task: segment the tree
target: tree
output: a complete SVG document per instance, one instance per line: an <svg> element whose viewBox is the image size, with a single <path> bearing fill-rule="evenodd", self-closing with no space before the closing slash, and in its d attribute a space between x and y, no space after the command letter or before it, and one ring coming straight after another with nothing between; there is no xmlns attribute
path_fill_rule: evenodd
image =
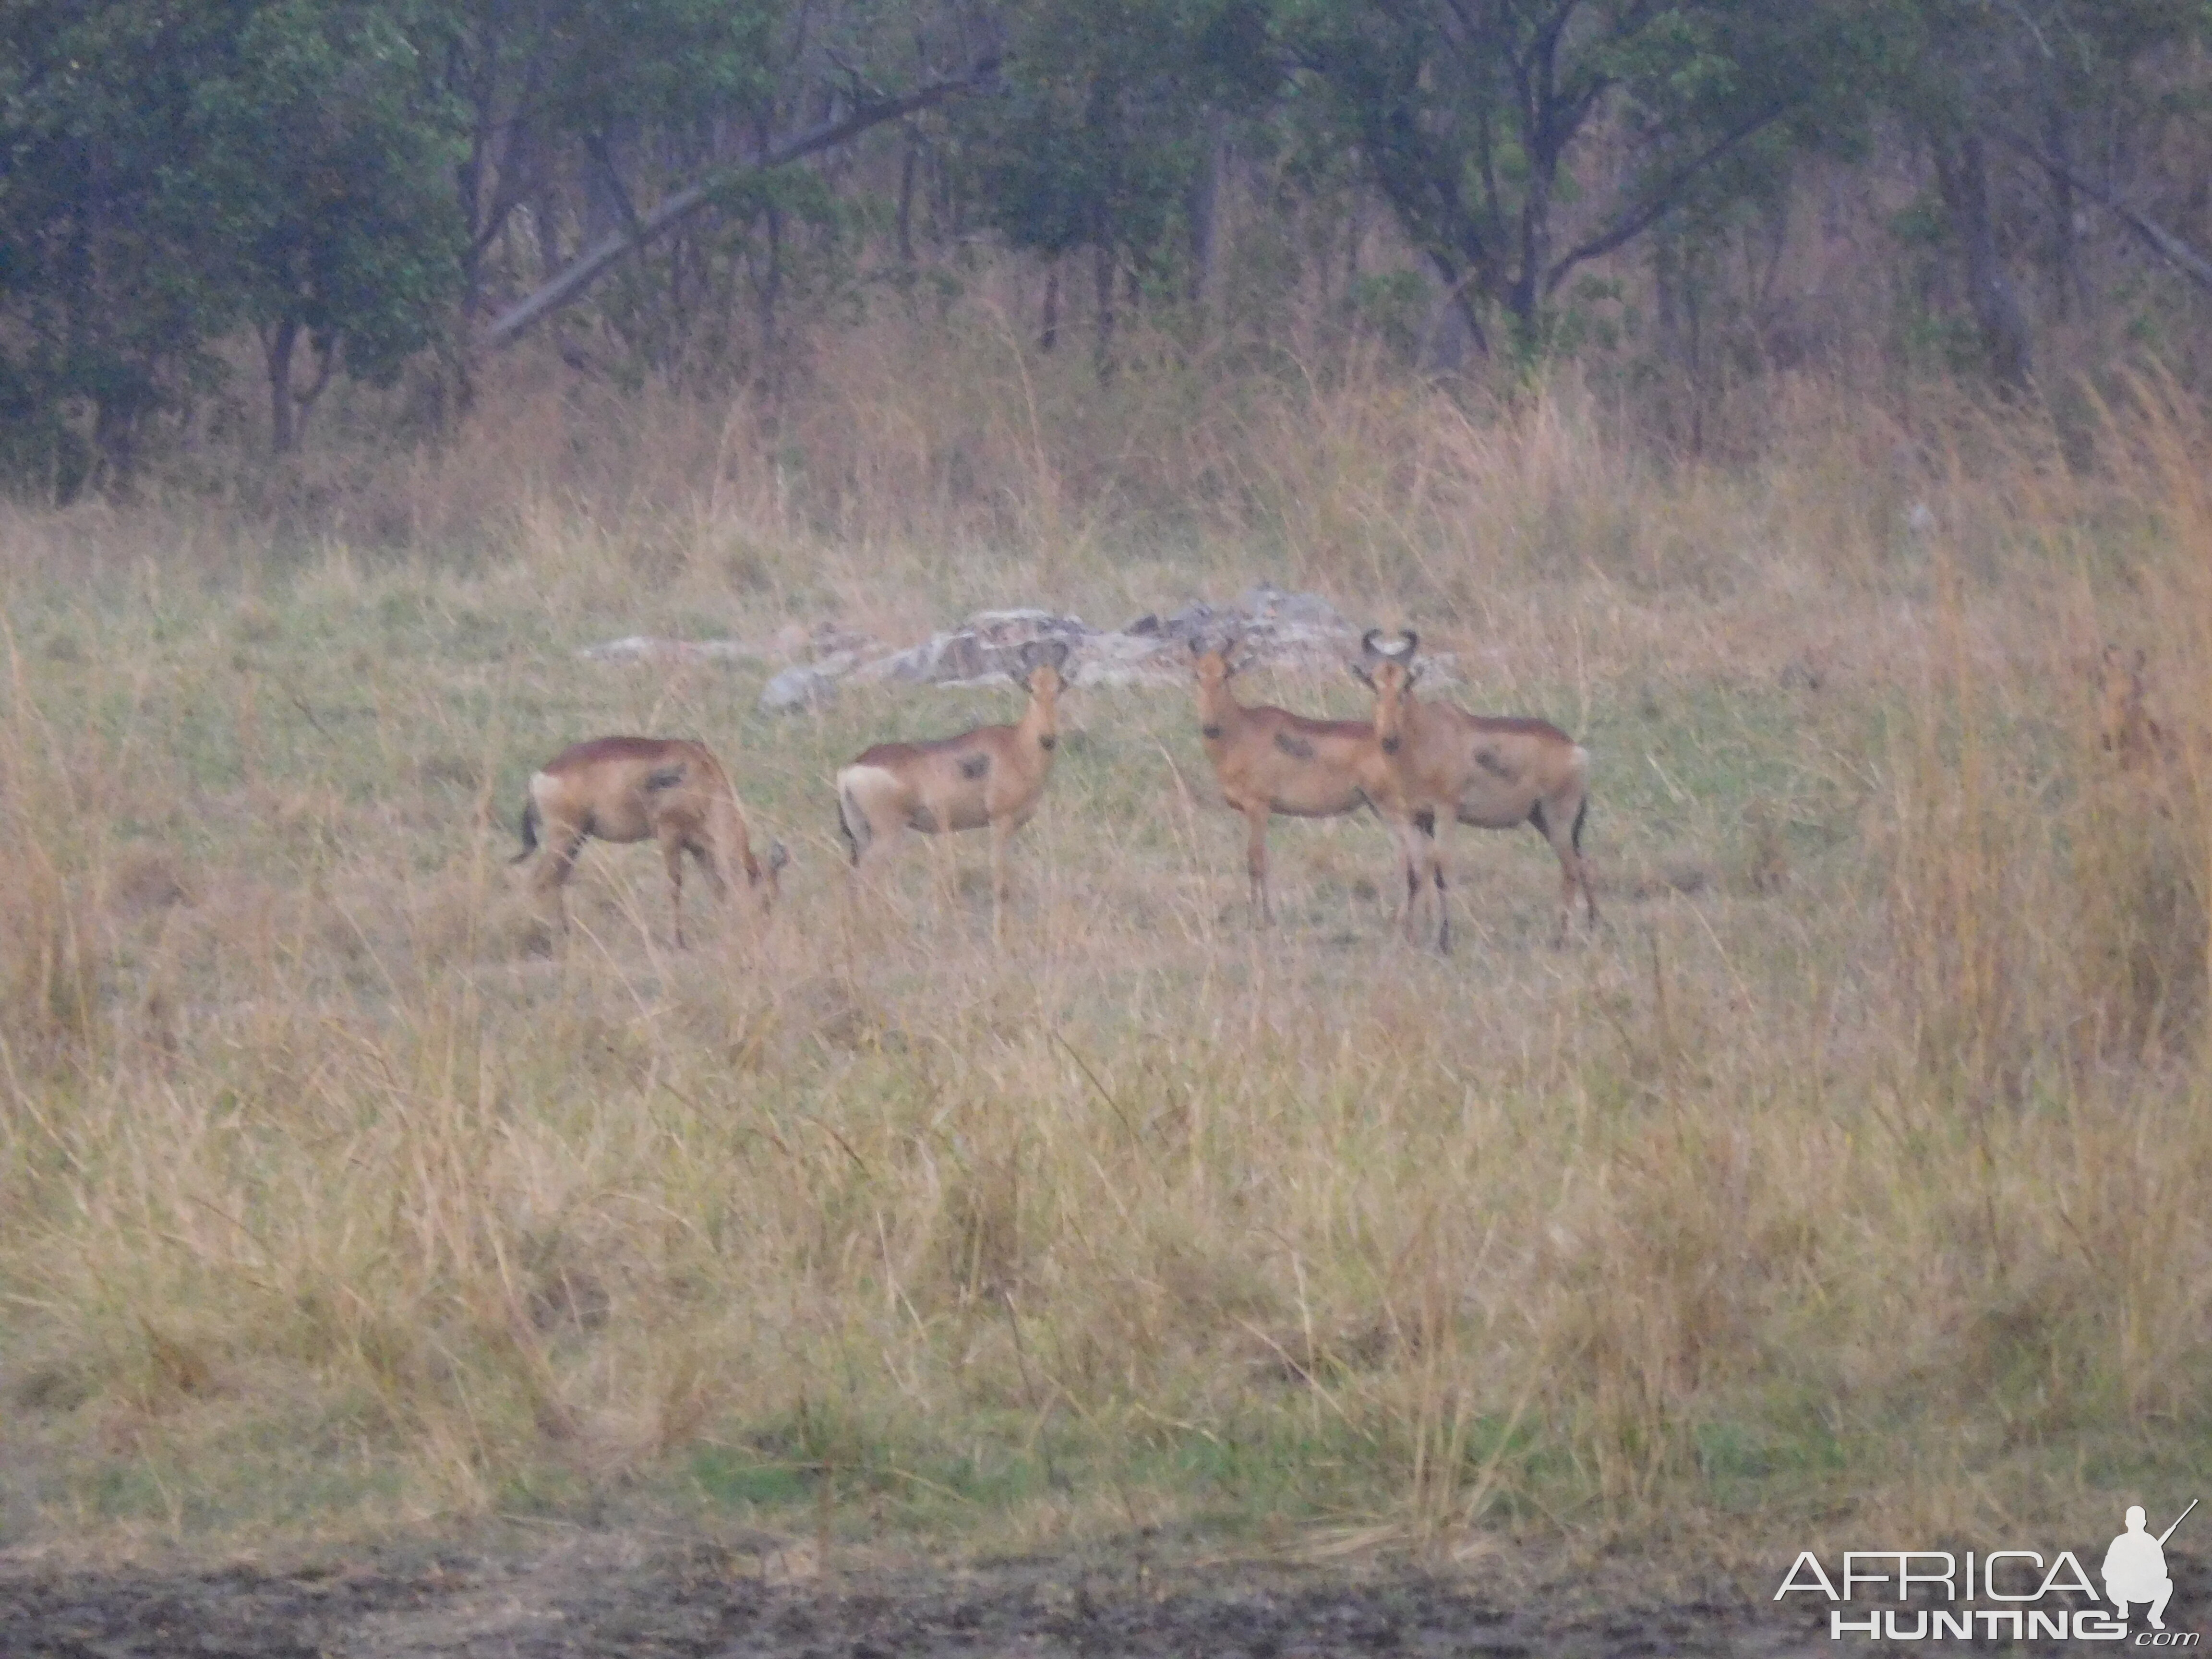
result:
<svg viewBox="0 0 2212 1659"><path fill-rule="evenodd" d="M968 112L960 136L991 223L1010 244L1054 260L1084 247L1092 253L1097 361L1108 362L1114 325L1115 276L1126 264L1156 265L1180 212L1190 223L1194 263L1205 258L1206 187L1224 113L1255 106L1272 88L1265 56L1265 13L1247 0L1119 0L1109 6L1048 1L1021 14L1001 95ZM1048 277L1048 313L1057 293L1057 273ZM1048 314L1044 337L1049 345L1054 325Z"/></svg>
<svg viewBox="0 0 2212 1659"><path fill-rule="evenodd" d="M1771 165L1787 146L1849 125L1864 104L1850 89L1873 46L1850 7L1809 0L1698 0L1666 6L1651 0L1277 0L1274 26L1288 64L1353 143L1410 240L1431 262L1486 349L1494 314L1503 312L1519 349L1541 346L1552 299L1577 268L1627 244L1711 188L1732 168Z"/></svg>
<svg viewBox="0 0 2212 1659"><path fill-rule="evenodd" d="M2046 255L2059 313L2086 297L2077 248L2075 154L2081 131L2099 115L2134 115L2155 102L2138 83L2143 64L2160 50L2203 38L2209 19L2197 0L1899 0L1881 14L1881 33L1887 46L1889 69L1878 81L1885 102L1925 150L1935 173L1945 220L1965 266L1966 292L1993 378L2010 390L2025 390L2034 373L2034 343L2027 310L2011 272L2008 246L2026 240L2021 210L2007 214L1993 154L2003 149L2027 154L2045 173Z"/></svg>
<svg viewBox="0 0 2212 1659"><path fill-rule="evenodd" d="M199 75L220 58L235 10L121 3L88 6L68 0L6 0L0 3L0 153L6 163L0 195L0 386L12 469L37 475L65 496L99 470L127 472L143 422L215 373L204 343L234 320L238 295L210 264L188 131L192 88Z"/></svg>
<svg viewBox="0 0 2212 1659"><path fill-rule="evenodd" d="M463 131L459 108L433 88L410 9L374 0L280 0L243 15L228 64L195 85L188 123L210 240L217 243L263 348L270 392L273 448L282 454L296 446L301 420L340 363L356 377L383 381L440 334L461 280L461 219L443 177L459 154ZM306 387L295 384L295 358L303 341L317 361Z"/></svg>
<svg viewBox="0 0 2212 1659"><path fill-rule="evenodd" d="M533 208L544 276L561 263L550 198L565 173L580 167L591 198L618 221L636 219L635 179L623 177L621 151L648 125L678 131L742 118L763 108L773 87L776 10L771 0L460 0L441 8L428 46L439 88L465 111L466 143L454 161L453 178L465 233L461 314L466 326L483 304L487 259L520 210ZM586 226L586 240L620 228L611 222Z"/></svg>
<svg viewBox="0 0 2212 1659"><path fill-rule="evenodd" d="M355 373L383 376L434 334L455 283L459 228L437 178L459 131L449 107L428 89L405 0L221 0L183 7L147 0L9 0L0 60L0 136L9 167L0 205L0 307L10 325L0 346L0 389L20 422L16 462L46 470L65 492L97 466L127 474L145 421L220 375L208 343L243 324L257 329L265 348L276 447L291 447L303 398L291 380L296 342L308 339L321 364L307 402L343 358ZM90 411L88 444L79 440L73 411Z"/></svg>

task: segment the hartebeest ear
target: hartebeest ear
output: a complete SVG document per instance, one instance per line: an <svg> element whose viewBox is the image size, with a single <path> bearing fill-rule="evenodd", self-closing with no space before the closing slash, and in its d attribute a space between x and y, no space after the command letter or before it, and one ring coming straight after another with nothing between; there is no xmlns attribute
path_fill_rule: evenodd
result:
<svg viewBox="0 0 2212 1659"><path fill-rule="evenodd" d="M789 854L784 844L779 840L772 840L767 860L768 868L772 872L781 870L789 864Z"/></svg>
<svg viewBox="0 0 2212 1659"><path fill-rule="evenodd" d="M1418 648L1418 635L1411 629L1401 629L1400 646L1393 648L1392 654L1407 662L1411 661Z"/></svg>
<svg viewBox="0 0 2212 1659"><path fill-rule="evenodd" d="M1348 660L1346 665L1348 672L1371 691L1376 690L1372 676L1364 663L1358 660Z"/></svg>
<svg viewBox="0 0 2212 1659"><path fill-rule="evenodd" d="M1071 642L1062 638L1044 642L1041 653L1043 661L1057 672L1063 669L1071 653Z"/></svg>

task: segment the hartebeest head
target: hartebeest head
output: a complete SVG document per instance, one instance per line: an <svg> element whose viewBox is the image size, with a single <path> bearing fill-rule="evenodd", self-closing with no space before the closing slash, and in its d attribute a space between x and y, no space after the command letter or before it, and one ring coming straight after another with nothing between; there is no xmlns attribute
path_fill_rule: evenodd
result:
<svg viewBox="0 0 2212 1659"><path fill-rule="evenodd" d="M1010 678L1029 692L1032 702L1024 721L1046 734L1057 735L1057 696L1066 684L1062 671L1071 648L1066 640L1030 641L1020 647L1015 668L1009 670Z"/></svg>
<svg viewBox="0 0 2212 1659"><path fill-rule="evenodd" d="M1194 674L1202 690L1218 690L1250 665L1251 654L1244 650L1243 635L1231 633L1217 635L1193 635L1188 641Z"/></svg>
<svg viewBox="0 0 2212 1659"><path fill-rule="evenodd" d="M1376 693L1375 728L1380 745L1386 754L1396 754L1404 738L1404 704L1408 692L1420 674L1413 663L1419 636L1411 630L1402 630L1398 642L1382 644L1380 629L1370 629L1363 636L1360 659L1350 665L1352 673Z"/></svg>
<svg viewBox="0 0 2212 1659"><path fill-rule="evenodd" d="M2150 714L2147 653L2140 648L2129 659L2116 644L2106 646L2098 667L2100 738L2103 749L2115 756L2123 770L2153 765L2161 758L2169 745L2164 728Z"/></svg>

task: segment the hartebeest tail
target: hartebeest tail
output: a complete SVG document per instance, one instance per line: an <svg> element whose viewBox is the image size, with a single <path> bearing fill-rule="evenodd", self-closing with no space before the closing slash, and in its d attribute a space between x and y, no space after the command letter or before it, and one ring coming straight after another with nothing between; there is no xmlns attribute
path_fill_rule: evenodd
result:
<svg viewBox="0 0 2212 1659"><path fill-rule="evenodd" d="M564 750L532 777L520 827L523 849L513 862L521 863L539 852L541 827L545 842L531 884L542 901L549 899L565 927L562 890L586 838L623 843L654 840L662 850L668 874L675 943L683 946L682 877L685 854L697 860L718 899L741 877L765 910L772 904L787 855L781 842L772 842L764 864L754 856L744 814L726 774L709 750L697 742L617 736L592 739Z"/></svg>
<svg viewBox="0 0 2212 1659"><path fill-rule="evenodd" d="M1267 705L1245 706L1237 702L1228 683L1243 665L1236 659L1234 642L1205 642L1191 641L1203 745L1227 805L1246 818L1248 878L1253 915L1262 922L1272 921L1267 830L1272 814L1308 817L1337 817L1370 805L1391 825L1400 847L1401 878L1407 878L1413 848L1407 817L1398 798L1395 777L1370 722L1311 719Z"/></svg>
<svg viewBox="0 0 2212 1659"><path fill-rule="evenodd" d="M1424 866L1409 872L1406 922L1411 932L1425 879L1433 886L1438 949L1449 951L1449 910L1440 832L1452 822L1494 830L1533 824L1553 848L1563 871L1557 934L1565 939L1576 890L1580 888L1593 927L1598 913L1588 862L1580 848L1588 808L1588 752L1558 727L1540 720L1476 716L1448 704L1425 702L1414 698L1416 635L1408 629L1392 645L1382 645L1378 629L1363 637L1361 659L1352 670L1376 694L1374 731L1416 831L1424 838Z"/></svg>
<svg viewBox="0 0 2212 1659"><path fill-rule="evenodd" d="M871 872L887 857L906 830L936 834L988 827L991 834L994 927L998 927L1007 893L1006 848L1010 838L1035 814L1050 772L1059 737L1056 705L1069 647L1065 641L1031 641L1023 647L1011 676L1030 696L1023 717L1017 724L985 726L941 740L876 744L839 771L836 780L840 824L856 871Z"/></svg>

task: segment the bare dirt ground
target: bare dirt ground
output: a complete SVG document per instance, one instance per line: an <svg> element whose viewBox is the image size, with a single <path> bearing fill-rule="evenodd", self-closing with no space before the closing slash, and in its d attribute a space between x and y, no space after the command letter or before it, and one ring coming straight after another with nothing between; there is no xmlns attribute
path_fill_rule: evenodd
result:
<svg viewBox="0 0 2212 1659"><path fill-rule="evenodd" d="M1336 1656L1719 1656L1763 1659L1813 1654L1942 1651L2070 1652L2078 1644L1832 1642L1823 1605L1778 1607L1758 1586L1715 1577L1705 1590L1639 1598L1635 1585L1659 1579L1628 1562L1545 1579L1520 1564L1501 1573L1474 1567L1450 1571L1155 1559L1149 1544L960 1567L885 1565L821 1572L766 1540L761 1551L635 1530L578 1531L538 1547L421 1543L270 1564L103 1569L20 1553L0 1558L0 1655L8 1659L122 1659L188 1655L250 1659L398 1659L402 1656L465 1656L468 1659L644 1658L902 1659L937 1656L1190 1656L1192 1659L1336 1659ZM2212 1607L2212 1561L2174 1556L2171 1632L2201 1631Z"/></svg>
<svg viewBox="0 0 2212 1659"><path fill-rule="evenodd" d="M1332 1656L1778 1656L1834 1650L1808 1611L1778 1615L1749 1593L1644 1605L1605 1597L1595 1582L1506 1590L1480 1574L1150 1561L1141 1548L957 1568L891 1567L781 1578L778 1561L713 1545L605 1531L580 1534L533 1551L422 1545L278 1565L102 1569L27 1559L0 1559L0 1652L10 1659L125 1659L125 1656L237 1656L237 1659L380 1658L422 1655L550 1659L557 1656L802 1656L854 1659L914 1656L1232 1656L1270 1659Z"/></svg>

